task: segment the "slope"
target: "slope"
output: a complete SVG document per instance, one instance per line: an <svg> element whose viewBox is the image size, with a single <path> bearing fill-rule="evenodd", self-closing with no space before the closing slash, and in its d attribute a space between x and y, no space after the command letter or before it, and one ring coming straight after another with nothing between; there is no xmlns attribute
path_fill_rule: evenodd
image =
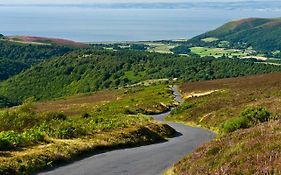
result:
<svg viewBox="0 0 281 175"><path fill-rule="evenodd" d="M232 77L280 71L281 67L272 65L257 64L252 62L247 62L236 59L228 59L226 58L216 59L212 57L201 58L142 52L132 51L117 51L119 52L87 49L78 51L47 61L35 66L20 74L0 84L0 95L7 96L13 99L25 99L29 97L34 97L37 99L47 99L61 97L74 94L92 92L102 89L122 87L142 81L150 79L173 78L177 78L184 81L193 81Z"/></svg>
<svg viewBox="0 0 281 175"><path fill-rule="evenodd" d="M218 43L222 41L226 41L230 42L231 46L240 47L246 48L251 46L255 49L260 50L270 50L272 51L277 50L281 50L281 42L280 37L281 31L281 18L274 18L270 19L262 18L249 18L245 19L242 19L230 22L212 31L205 33L194 38L189 41L189 43L194 44L207 44L204 40L206 38L218 38L218 40L214 42L209 42L208 44Z"/></svg>
<svg viewBox="0 0 281 175"><path fill-rule="evenodd" d="M280 163L280 152L281 148L280 143L281 134L280 119L281 112L280 103L281 99L280 94L281 78L281 73L273 73L264 75L225 79L188 83L181 86L181 89L186 99L184 104L173 112L167 119L209 128L217 131L222 135L214 141L205 145L183 159L174 166L171 174L231 174L280 174L281 170Z"/></svg>
<svg viewBox="0 0 281 175"><path fill-rule="evenodd" d="M17 74L22 71L28 68L32 65L54 57L62 55L69 52L74 49L67 47L63 46L51 45L41 45L27 44L12 42L8 41L2 34L2 38L0 35L0 81L7 79L12 76Z"/></svg>

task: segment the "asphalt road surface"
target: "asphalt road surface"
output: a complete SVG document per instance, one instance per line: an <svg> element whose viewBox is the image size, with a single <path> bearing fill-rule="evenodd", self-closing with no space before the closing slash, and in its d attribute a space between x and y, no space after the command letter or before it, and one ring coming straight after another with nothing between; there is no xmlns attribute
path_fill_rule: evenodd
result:
<svg viewBox="0 0 281 175"><path fill-rule="evenodd" d="M179 160L201 145L212 140L215 136L215 134L205 129L191 127L180 124L169 122L168 124L175 129L178 133L176 137L170 139L166 142L151 145L119 150L104 153L92 156L65 166L59 167L51 171L40 173L40 175L159 175L161 174ZM176 101L182 102L181 95L175 87L173 89ZM165 116L169 115L169 112L166 113L152 116L157 120L162 121Z"/></svg>

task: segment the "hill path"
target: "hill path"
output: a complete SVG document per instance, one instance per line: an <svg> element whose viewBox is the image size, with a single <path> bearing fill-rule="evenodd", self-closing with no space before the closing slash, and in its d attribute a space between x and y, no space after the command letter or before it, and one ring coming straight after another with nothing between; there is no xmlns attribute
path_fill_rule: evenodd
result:
<svg viewBox="0 0 281 175"><path fill-rule="evenodd" d="M52 170L52 171L40 173L40 175L114 175L159 175L161 174L179 160L201 145L212 140L215 136L215 134L207 130L200 128L195 128L172 122L168 122L169 125L175 129L179 134L175 137L170 139L166 142L146 146L112 151L92 156L65 166ZM182 103L183 101L179 92L175 86L173 89L176 102L177 101ZM169 112L158 115L151 116L162 123L164 118L171 113Z"/></svg>

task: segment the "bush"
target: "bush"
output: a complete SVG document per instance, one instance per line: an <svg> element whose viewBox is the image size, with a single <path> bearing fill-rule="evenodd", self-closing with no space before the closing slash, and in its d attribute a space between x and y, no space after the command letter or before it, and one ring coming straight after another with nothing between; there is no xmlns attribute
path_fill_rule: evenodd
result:
<svg viewBox="0 0 281 175"><path fill-rule="evenodd" d="M44 141L45 135L44 137L44 133L37 129L30 129L32 130L28 130L22 133L18 133L13 131L8 131L0 132L0 151L9 150L14 149L20 147L24 147L28 146Z"/></svg>
<svg viewBox="0 0 281 175"><path fill-rule="evenodd" d="M18 131L22 131L26 129L32 128L34 126L38 123L38 119L34 113L32 112L27 112L19 110L11 111L5 110L7 111L3 111L0 115L0 131L7 131L11 130Z"/></svg>
<svg viewBox="0 0 281 175"><path fill-rule="evenodd" d="M85 113L83 113L81 117L85 119L86 118L92 117L89 115L91 114Z"/></svg>
<svg viewBox="0 0 281 175"><path fill-rule="evenodd" d="M184 103L184 104L176 108L171 111L171 115L176 115L181 113L188 109L189 109L195 106L193 105L195 104Z"/></svg>
<svg viewBox="0 0 281 175"><path fill-rule="evenodd" d="M31 98L26 101L20 106L14 109L6 109L1 111L0 114L0 132L3 131L7 131L11 130L18 131L24 131L25 129L29 129L33 127L39 123L39 120L35 113L32 109L33 108L33 104L32 100L34 100Z"/></svg>
<svg viewBox="0 0 281 175"><path fill-rule="evenodd" d="M46 112L48 113L44 113L42 117L45 121L58 120L59 120L63 121L67 119L67 116L61 112Z"/></svg>
<svg viewBox="0 0 281 175"><path fill-rule="evenodd" d="M137 111L131 110L133 109L125 108L124 110L124 114L131 115L137 114ZM140 113L143 112L142 110Z"/></svg>
<svg viewBox="0 0 281 175"><path fill-rule="evenodd" d="M14 148L22 144L23 142L23 138L18 134L13 131L7 131L5 132L1 132L0 135L0 150L9 150Z"/></svg>
<svg viewBox="0 0 281 175"><path fill-rule="evenodd" d="M238 117L239 118L234 118L227 121L223 124L223 128L224 132L228 133L231 132L238 130L238 129L247 128L249 127L249 122L246 118Z"/></svg>
<svg viewBox="0 0 281 175"><path fill-rule="evenodd" d="M24 140L26 146L28 144L30 145L36 143L45 141L45 133L40 130L39 128L35 128L28 130L22 133L22 136Z"/></svg>
<svg viewBox="0 0 281 175"><path fill-rule="evenodd" d="M245 118L247 118L250 122L251 120L252 125L256 125L256 124L264 122L269 121L271 117L271 113L266 110L265 108L259 107L251 107L247 108L241 112L240 117Z"/></svg>
<svg viewBox="0 0 281 175"><path fill-rule="evenodd" d="M42 131L43 131L51 137L62 139L67 139L76 138L87 134L87 129L84 127L88 126L78 121L67 120L63 121L52 120L51 122L47 122L43 123L40 127Z"/></svg>
<svg viewBox="0 0 281 175"><path fill-rule="evenodd" d="M266 110L265 108L259 107L248 107L241 112L239 117L237 118L231 119L225 122L222 126L223 130L227 133L235 131L239 129L249 128L258 124L261 123L269 121L271 118L271 113Z"/></svg>

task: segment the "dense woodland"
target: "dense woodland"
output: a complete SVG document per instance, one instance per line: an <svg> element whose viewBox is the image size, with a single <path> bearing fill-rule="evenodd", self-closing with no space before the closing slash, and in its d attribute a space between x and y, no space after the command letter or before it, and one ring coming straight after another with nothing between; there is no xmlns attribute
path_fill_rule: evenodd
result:
<svg viewBox="0 0 281 175"><path fill-rule="evenodd" d="M171 49L171 51L175 54L190 54L191 52L191 50L190 50L188 45L182 44L181 45L174 47L176 48Z"/></svg>
<svg viewBox="0 0 281 175"><path fill-rule="evenodd" d="M72 49L67 47L59 46L37 45L23 44L15 43L4 41L0 41L0 81L8 78L12 76L17 74L23 70L28 68L32 65L43 61L52 57L60 56L72 50L74 49Z"/></svg>
<svg viewBox="0 0 281 175"><path fill-rule="evenodd" d="M196 57L179 56L170 54L165 54L151 53L136 51L112 51L88 49L86 50L80 50L42 63L32 67L26 71L15 76L0 84L0 94L14 100L18 99L22 100L30 97L34 97L39 100L60 97L74 94L91 92L107 88L115 88L139 82L143 80L151 79L170 78L178 78L183 81L193 81L232 77L264 73L270 72L281 71L281 67L271 65L259 64L252 62L242 61L235 59L222 58L218 59L211 57L202 58Z"/></svg>

